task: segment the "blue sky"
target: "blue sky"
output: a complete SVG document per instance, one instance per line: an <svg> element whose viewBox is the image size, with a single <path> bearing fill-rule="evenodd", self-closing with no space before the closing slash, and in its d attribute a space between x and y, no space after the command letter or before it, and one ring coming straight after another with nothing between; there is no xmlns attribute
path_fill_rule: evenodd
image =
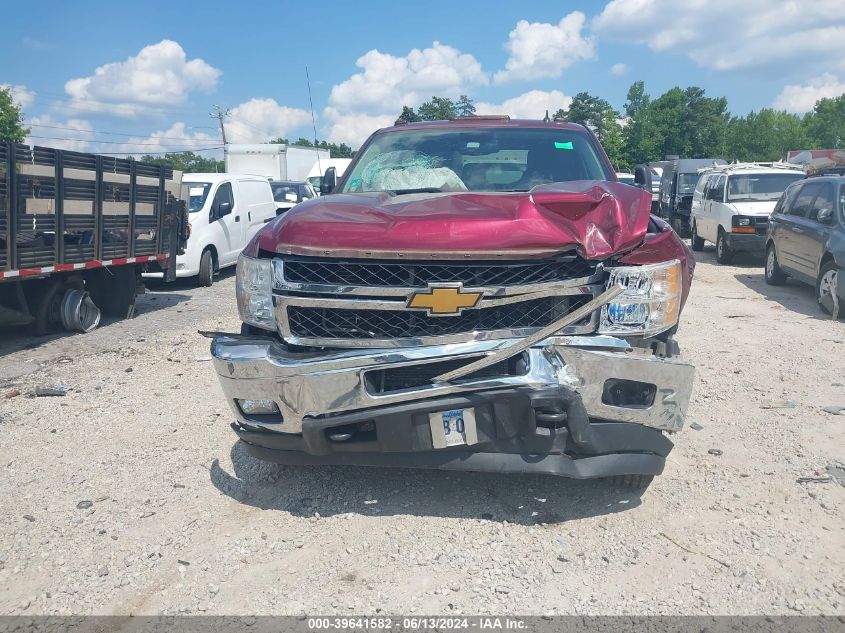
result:
<svg viewBox="0 0 845 633"><path fill-rule="evenodd" d="M212 146L220 138L208 113L214 103L233 109L226 130L235 142L261 142L269 136L312 136L304 66L309 65L319 137L357 145L372 130L393 120L404 103L415 106L433 94L469 94L487 110L534 118L563 105L577 92L586 91L604 97L621 110L629 84L641 78L653 97L676 85L699 85L711 96L726 95L732 113L772 106L803 112L819 97L845 93L845 20L838 0L807 3L761 0L692 0L679 7L671 0L614 0L610 2L427 2L417 11L410 2L209 2L48 2L12 3L4 8L5 36L0 42L0 84L12 85L35 135L65 139L30 139L35 143L95 151L155 151Z"/></svg>

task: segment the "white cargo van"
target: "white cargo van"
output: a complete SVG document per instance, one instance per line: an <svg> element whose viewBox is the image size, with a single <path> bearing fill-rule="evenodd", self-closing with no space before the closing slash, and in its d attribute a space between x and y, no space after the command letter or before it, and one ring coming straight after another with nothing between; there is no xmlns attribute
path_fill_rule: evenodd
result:
<svg viewBox="0 0 845 633"><path fill-rule="evenodd" d="M184 254L176 257L176 277L198 277L198 283L203 286L212 286L214 274L225 267L235 265L240 252L258 231L262 227L276 217L276 205L270 184L267 179L257 176L222 173L193 173L183 175L183 183L188 188L190 233ZM148 276L162 276L153 273Z"/></svg>
<svg viewBox="0 0 845 633"><path fill-rule="evenodd" d="M691 222L692 250L702 251L706 240L716 244L716 259L719 264L729 264L736 252L750 252L762 255L765 249L766 234L769 218L778 199L789 184L804 177L802 169L782 163L767 164L737 163L702 170L694 191L691 209Z"/></svg>

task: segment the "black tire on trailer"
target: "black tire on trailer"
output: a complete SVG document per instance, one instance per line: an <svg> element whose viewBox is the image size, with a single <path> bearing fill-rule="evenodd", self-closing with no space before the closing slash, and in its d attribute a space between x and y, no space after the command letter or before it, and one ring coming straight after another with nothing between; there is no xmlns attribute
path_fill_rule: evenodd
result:
<svg viewBox="0 0 845 633"><path fill-rule="evenodd" d="M214 265L214 259L210 248L206 248L202 254L199 268L198 281L199 285L205 287L209 287L213 285Z"/></svg>
<svg viewBox="0 0 845 633"><path fill-rule="evenodd" d="M691 229L691 246L692 250L698 252L703 251L705 242L704 238L699 237L697 233L697 225L695 221L693 221Z"/></svg>
<svg viewBox="0 0 845 633"><path fill-rule="evenodd" d="M82 280L77 277L55 276L46 279L40 288L33 304L32 313L34 317L33 322L29 325L29 329L32 334L39 336L58 331L62 329L61 312L61 304L65 292L70 289L78 289L83 287Z"/></svg>
<svg viewBox="0 0 845 633"><path fill-rule="evenodd" d="M86 279L86 286L94 302L104 315L119 319L128 319L134 316L139 280L138 268L134 265L124 265L97 270Z"/></svg>

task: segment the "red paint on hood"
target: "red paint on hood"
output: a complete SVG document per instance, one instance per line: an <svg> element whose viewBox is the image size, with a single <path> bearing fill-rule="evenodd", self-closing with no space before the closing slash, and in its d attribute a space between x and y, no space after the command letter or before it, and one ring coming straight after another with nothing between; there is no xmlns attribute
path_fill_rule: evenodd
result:
<svg viewBox="0 0 845 633"><path fill-rule="evenodd" d="M651 196L645 191L613 181L572 181L539 186L526 193L444 193L392 196L386 193L338 194L317 198L301 204L263 229L257 236L259 248L272 253L298 253L342 251L387 251L399 253L425 253L434 256L462 256L503 251L536 251L540 254L574 247L587 259L602 259L614 253L627 251L642 242L648 226Z"/></svg>

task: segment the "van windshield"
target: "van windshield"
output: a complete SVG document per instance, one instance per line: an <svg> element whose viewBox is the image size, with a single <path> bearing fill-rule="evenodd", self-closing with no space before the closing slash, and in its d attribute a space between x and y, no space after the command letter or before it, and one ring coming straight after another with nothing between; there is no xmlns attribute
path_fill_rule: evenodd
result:
<svg viewBox="0 0 845 633"><path fill-rule="evenodd" d="M679 174L678 181L678 195L685 195L692 194L694 191L700 175L697 173L687 173Z"/></svg>
<svg viewBox="0 0 845 633"><path fill-rule="evenodd" d="M779 198L788 185L804 177L803 172L795 172L768 174L746 174L730 176L728 180L728 201L757 200L775 200Z"/></svg>
<svg viewBox="0 0 845 633"><path fill-rule="evenodd" d="M187 184L189 192L189 212L195 212L200 211L204 205L211 188L211 183L203 182L191 182Z"/></svg>
<svg viewBox="0 0 845 633"><path fill-rule="evenodd" d="M428 130L413 129L379 134L368 145L345 181L343 192L385 191L397 195L418 192L457 191L527 191L538 184L577 180L612 180L589 136L570 130L547 128L535 129L513 128L472 129L457 128Z"/></svg>

